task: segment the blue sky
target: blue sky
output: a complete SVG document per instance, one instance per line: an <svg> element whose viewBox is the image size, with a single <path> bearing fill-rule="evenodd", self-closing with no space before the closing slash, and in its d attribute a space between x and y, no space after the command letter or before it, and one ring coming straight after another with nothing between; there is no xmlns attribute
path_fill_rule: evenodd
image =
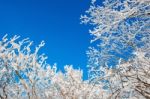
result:
<svg viewBox="0 0 150 99"><path fill-rule="evenodd" d="M67 64L73 64L74 68L80 68L84 70L84 78L88 77L87 76L87 71L86 66L87 62L86 51L90 45L90 36L88 33L88 27L80 24L80 15L85 13L83 12L89 8L90 2L90 0L0 0L0 37L5 36L3 35L7 33L10 37L14 35L20 35L22 39L28 37L33 41L34 41L34 45L36 45L40 43L43 39L46 43L45 47L41 50L43 52L49 57L47 61L49 64L57 63L58 67L58 68L62 70L63 66Z"/></svg>

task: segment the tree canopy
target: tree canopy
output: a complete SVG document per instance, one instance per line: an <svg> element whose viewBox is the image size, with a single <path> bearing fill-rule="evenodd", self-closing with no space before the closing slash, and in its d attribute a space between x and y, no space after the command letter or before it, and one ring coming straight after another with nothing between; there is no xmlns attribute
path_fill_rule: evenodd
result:
<svg viewBox="0 0 150 99"><path fill-rule="evenodd" d="M101 5L99 0L92 0L90 8L86 11L85 15L81 15L81 21L82 23L91 25L92 29L89 30L93 38L91 42L95 42L98 44L89 48L89 51L87 51L88 61L89 78L87 80L83 80L82 75L83 71L79 69L74 69L71 64L64 66L65 72L57 71L57 64L51 65L46 62L47 56L38 53L41 47L43 47L45 43L43 41L34 49L32 45L33 42L28 38L21 40L19 36L15 36L9 39L6 34L1 40L0 43L0 99L150 99L150 23L150 0L105 0Z"/></svg>

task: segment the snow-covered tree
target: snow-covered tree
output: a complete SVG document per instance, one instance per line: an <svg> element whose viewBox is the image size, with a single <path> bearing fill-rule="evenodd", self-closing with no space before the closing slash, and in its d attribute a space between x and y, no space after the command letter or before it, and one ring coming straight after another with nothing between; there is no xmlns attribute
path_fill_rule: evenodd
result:
<svg viewBox="0 0 150 99"><path fill-rule="evenodd" d="M80 70L73 69L73 67L68 65L64 67L65 71L64 73L60 71L56 72L57 68L55 64L51 66L47 63L46 62L47 57L44 54L40 55L38 53L39 49L46 44L42 41L40 45L35 48L35 52L31 47L32 43L28 38L26 39L21 40L20 41L19 36L14 36L13 38L9 39L8 40L7 35L5 35L0 42L0 99L86 99L91 99L104 98L105 94L108 94L100 87L103 87L102 84L89 84L89 81L87 80L84 81L82 78L82 71Z"/></svg>
<svg viewBox="0 0 150 99"><path fill-rule="evenodd" d="M47 57L43 54L39 55L39 49L44 46L45 43L42 41L35 49L31 48L32 42L27 38L20 41L19 36L15 36L9 40L6 34L0 42L0 99L150 99L150 33L150 0L106 0L101 4L99 5L100 1L96 0L92 0L90 8L87 12L86 10L86 15L81 16L82 23L91 24L93 28L90 32L94 38L91 42L98 42L97 47L90 47L90 49L87 53L89 58L89 62L88 66L89 70L89 80L82 80L82 70L78 69L73 69L72 65L66 65L64 68L65 72L58 71L56 65L50 66L46 61Z"/></svg>
<svg viewBox="0 0 150 99"><path fill-rule="evenodd" d="M125 61L126 61L133 56L133 51L142 50L147 52L149 49L150 43L150 39L149 41L150 35L149 30L150 30L149 26L150 20L150 1L148 0L106 0L102 3L104 4L99 5L100 1L98 0L92 0L92 3L90 7L86 12L87 14L81 16L82 23L89 24L93 25L93 29L89 31L94 38L91 42L96 41L96 40L100 42L97 45L98 48L93 48L93 47L88 51L89 61L89 67L93 72L93 69L98 71L100 66L104 66L109 65L107 66L119 64L117 63L120 61L115 61L120 59L121 58Z"/></svg>
<svg viewBox="0 0 150 99"><path fill-rule="evenodd" d="M105 0L102 5L99 0L93 0L89 10L86 11L86 15L81 16L82 23L88 24L92 25L93 29L89 31L94 38L92 42L97 43L97 47L91 47L87 53L89 60L88 69L89 67L89 76L90 82L99 83L103 82L104 84L103 90L107 90L107 92L111 96L108 98L115 99L128 99L126 98L135 99L145 99L143 98L149 99L150 90L149 86L150 82L149 74L150 62L150 9L150 0Z"/></svg>

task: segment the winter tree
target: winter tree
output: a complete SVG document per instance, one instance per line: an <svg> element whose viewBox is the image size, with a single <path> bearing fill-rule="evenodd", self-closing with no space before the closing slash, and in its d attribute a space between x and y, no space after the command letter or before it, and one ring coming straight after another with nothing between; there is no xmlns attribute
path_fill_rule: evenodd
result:
<svg viewBox="0 0 150 99"><path fill-rule="evenodd" d="M150 99L150 80L149 76L150 60L150 22L150 0L105 0L102 5L99 0L93 0L89 10L86 11L86 15L81 16L82 23L88 24L92 25L93 29L89 31L94 38L91 42L98 42L96 48L92 47L90 49L87 53L89 58L89 66L88 64L89 72L89 78L91 82L95 83L99 83L104 82L104 86L103 90L107 90L108 94L109 94L111 99L128 99L126 98L135 99L145 99L143 98Z"/></svg>
<svg viewBox="0 0 150 99"><path fill-rule="evenodd" d="M0 99L86 99L92 99L103 98L107 93L103 90L102 89L103 86L99 84L89 84L88 80L84 81L82 78L82 70L77 70L72 68L74 67L67 65L64 67L65 71L64 73L60 71L56 72L57 70L56 65L51 66L47 63L46 62L47 57L44 54L40 55L38 53L39 49L44 46L45 43L42 41L40 45L35 48L35 50L34 51L32 47L31 49L32 42L28 38L26 39L20 40L18 35L13 37L14 38L8 39L7 35L5 35L0 42Z"/></svg>
<svg viewBox="0 0 150 99"><path fill-rule="evenodd" d="M93 37L92 42L97 43L97 47L90 47L89 51L87 52L89 60L88 64L89 72L89 80L82 80L82 70L78 69L74 69L71 65L64 66L65 72L57 71L57 68L55 64L53 66L49 65L46 61L47 57L43 54L39 55L39 49L44 46L45 43L42 41L35 49L31 48L33 43L28 38L26 39L20 40L19 36L15 36L9 40L6 34L0 42L0 98L3 99L150 99L150 33L150 0L105 0L101 5L99 0L92 0L90 8L86 11L86 15L81 16L82 23L91 24L93 28L89 31Z"/></svg>

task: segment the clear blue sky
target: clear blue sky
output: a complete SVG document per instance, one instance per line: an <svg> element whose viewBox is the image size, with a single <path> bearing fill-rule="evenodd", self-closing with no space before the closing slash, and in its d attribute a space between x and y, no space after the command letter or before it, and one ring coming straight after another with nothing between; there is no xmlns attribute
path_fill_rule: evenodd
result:
<svg viewBox="0 0 150 99"><path fill-rule="evenodd" d="M58 67L58 68L62 70L63 66L67 64L73 64L74 68L80 68L84 70L84 78L88 77L87 76L87 71L86 66L87 62L86 51L90 45L90 36L88 33L88 27L80 24L80 15L85 13L83 12L89 8L90 2L90 0L0 0L0 37L4 36L4 34L8 33L10 37L14 35L20 35L22 39L28 37L33 41L34 41L34 45L36 45L40 43L43 39L46 43L45 47L41 50L49 57L47 61L49 64L57 63Z"/></svg>

